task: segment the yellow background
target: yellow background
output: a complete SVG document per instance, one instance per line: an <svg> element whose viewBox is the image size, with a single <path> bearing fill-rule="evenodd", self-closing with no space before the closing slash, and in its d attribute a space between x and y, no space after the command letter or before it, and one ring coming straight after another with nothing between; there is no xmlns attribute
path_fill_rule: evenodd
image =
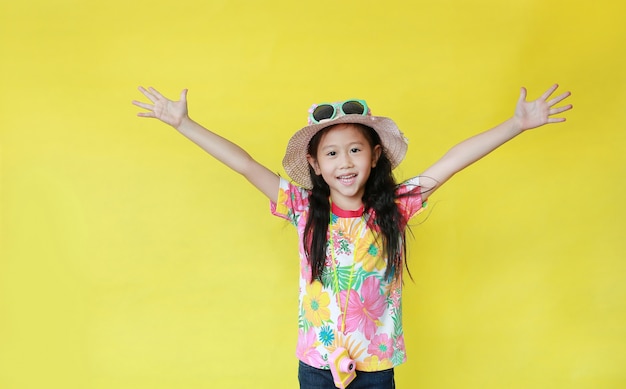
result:
<svg viewBox="0 0 626 389"><path fill-rule="evenodd" d="M576 1L569 0L391 1L90 1L2 1L0 8L1 238L0 279L0 388L296 388L297 248L294 228L269 214L267 200L240 177L226 169L166 125L137 117L131 99L141 99L137 85L154 86L173 99L187 87L192 117L246 148L256 159L284 175L280 162L289 136L304 124L310 103L358 96L367 100L376 114L393 117L411 141L408 156L396 172L399 180L419 173L457 142L511 116L521 85L535 98L556 81L573 93L568 121L525 134L457 176L430 200L430 209L414 221L409 251L413 279L405 288L405 327L409 361L395 371L400 388L626 388L626 193L624 181L626 170L626 3L620 0Z"/></svg>

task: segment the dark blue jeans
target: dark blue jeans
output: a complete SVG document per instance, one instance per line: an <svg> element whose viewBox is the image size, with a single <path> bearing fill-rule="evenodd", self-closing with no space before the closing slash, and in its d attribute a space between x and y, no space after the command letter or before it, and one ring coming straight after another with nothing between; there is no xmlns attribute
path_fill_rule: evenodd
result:
<svg viewBox="0 0 626 389"><path fill-rule="evenodd" d="M300 383L300 389L336 389L333 379L331 371L314 368L302 362L299 362L298 378ZM356 378L348 387L348 389L395 389L394 372L393 368L377 372L365 372L357 371Z"/></svg>

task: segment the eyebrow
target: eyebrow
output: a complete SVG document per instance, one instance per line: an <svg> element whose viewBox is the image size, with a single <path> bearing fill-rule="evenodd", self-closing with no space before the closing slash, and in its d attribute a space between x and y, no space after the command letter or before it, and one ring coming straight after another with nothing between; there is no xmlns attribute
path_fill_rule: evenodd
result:
<svg viewBox="0 0 626 389"><path fill-rule="evenodd" d="M366 145L366 142L358 141L354 141L349 143L348 142L347 147L361 146L362 148L365 143ZM336 144L330 144L319 148L322 150L324 150L330 148L339 148L340 146Z"/></svg>

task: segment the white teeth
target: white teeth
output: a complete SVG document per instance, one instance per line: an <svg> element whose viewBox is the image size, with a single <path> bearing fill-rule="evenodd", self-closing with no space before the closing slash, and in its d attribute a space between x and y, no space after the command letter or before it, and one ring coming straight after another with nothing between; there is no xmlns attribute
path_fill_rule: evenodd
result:
<svg viewBox="0 0 626 389"><path fill-rule="evenodd" d="M351 174L353 175L344 176L340 176L337 178L342 179L348 179L352 178L356 176L356 174Z"/></svg>

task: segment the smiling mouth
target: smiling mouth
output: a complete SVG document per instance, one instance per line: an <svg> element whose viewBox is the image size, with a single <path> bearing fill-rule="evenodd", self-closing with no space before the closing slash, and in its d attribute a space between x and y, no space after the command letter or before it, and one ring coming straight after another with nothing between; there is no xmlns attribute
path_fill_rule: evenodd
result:
<svg viewBox="0 0 626 389"><path fill-rule="evenodd" d="M355 174L351 174L349 175L345 175L337 177L339 181L343 183L344 184L350 184L354 182L357 175Z"/></svg>

